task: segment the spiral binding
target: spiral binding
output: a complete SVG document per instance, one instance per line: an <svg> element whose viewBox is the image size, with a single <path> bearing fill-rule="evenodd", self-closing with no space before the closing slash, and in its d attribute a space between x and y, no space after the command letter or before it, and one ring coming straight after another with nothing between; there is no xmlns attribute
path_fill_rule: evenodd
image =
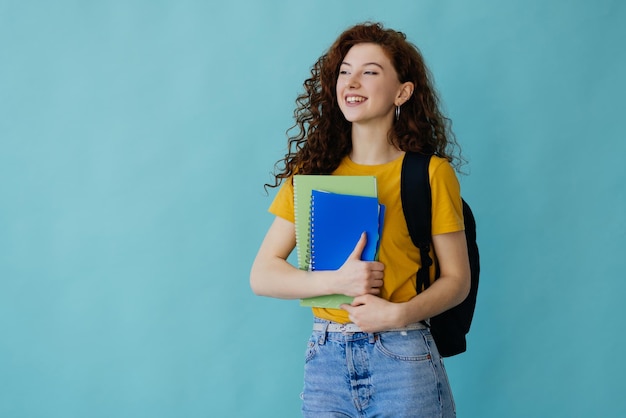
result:
<svg viewBox="0 0 626 418"><path fill-rule="evenodd" d="M309 266L308 254L301 254L303 250L302 244L300 240L299 234L296 233L296 246L297 256L298 260L303 260L305 266ZM298 224L298 213L299 215L298 206L298 202L299 200L297 196L297 192L298 188L296 186L297 181L299 176L295 176L293 182L294 180L294 214L296 225ZM299 268L303 268L302 265L299 265ZM307 240L309 239L307 236Z"/></svg>
<svg viewBox="0 0 626 418"><path fill-rule="evenodd" d="M306 256L308 261L307 262L311 271L315 269L315 251L314 253L315 236L314 232L315 226L314 217L315 209L315 204L314 193L311 197L310 210L310 215L308 228L309 234L309 240L310 244L309 248L309 252Z"/></svg>

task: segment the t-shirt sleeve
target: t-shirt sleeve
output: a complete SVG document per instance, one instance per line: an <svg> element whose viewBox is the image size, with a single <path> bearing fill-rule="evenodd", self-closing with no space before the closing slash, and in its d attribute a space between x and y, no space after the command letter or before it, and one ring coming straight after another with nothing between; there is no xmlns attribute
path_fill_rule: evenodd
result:
<svg viewBox="0 0 626 418"><path fill-rule="evenodd" d="M294 203L294 192L292 178L291 176L283 183L270 206L268 211L276 216L283 218L295 224Z"/></svg>
<svg viewBox="0 0 626 418"><path fill-rule="evenodd" d="M453 168L447 160L433 157L429 166L430 183L431 187L433 220L432 223L432 234L435 235L460 231L465 229L464 225L462 199L460 193L460 185Z"/></svg>

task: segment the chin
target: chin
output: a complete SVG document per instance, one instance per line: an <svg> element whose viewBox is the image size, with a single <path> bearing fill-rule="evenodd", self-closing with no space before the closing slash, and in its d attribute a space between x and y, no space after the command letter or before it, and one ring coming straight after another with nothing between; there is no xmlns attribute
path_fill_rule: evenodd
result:
<svg viewBox="0 0 626 418"><path fill-rule="evenodd" d="M361 119L357 116L343 113L344 118L349 122L354 123L352 122L357 122Z"/></svg>

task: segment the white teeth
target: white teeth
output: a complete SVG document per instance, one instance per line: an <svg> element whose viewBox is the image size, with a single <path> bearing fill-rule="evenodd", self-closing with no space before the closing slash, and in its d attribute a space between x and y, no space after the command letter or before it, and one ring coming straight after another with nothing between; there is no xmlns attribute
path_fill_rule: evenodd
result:
<svg viewBox="0 0 626 418"><path fill-rule="evenodd" d="M346 100L348 103L352 103L363 102L365 99L363 97L349 96L351 97L347 97Z"/></svg>

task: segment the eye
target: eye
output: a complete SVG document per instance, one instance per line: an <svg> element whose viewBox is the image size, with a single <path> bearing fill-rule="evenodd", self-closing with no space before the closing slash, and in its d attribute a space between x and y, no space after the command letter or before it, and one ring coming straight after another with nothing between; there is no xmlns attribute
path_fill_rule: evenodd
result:
<svg viewBox="0 0 626 418"><path fill-rule="evenodd" d="M346 75L350 73L346 70L340 70L339 73L341 75Z"/></svg>
<svg viewBox="0 0 626 418"><path fill-rule="evenodd" d="M367 70L369 71L365 71L364 74L369 75L377 75L378 73L377 71L371 70Z"/></svg>

